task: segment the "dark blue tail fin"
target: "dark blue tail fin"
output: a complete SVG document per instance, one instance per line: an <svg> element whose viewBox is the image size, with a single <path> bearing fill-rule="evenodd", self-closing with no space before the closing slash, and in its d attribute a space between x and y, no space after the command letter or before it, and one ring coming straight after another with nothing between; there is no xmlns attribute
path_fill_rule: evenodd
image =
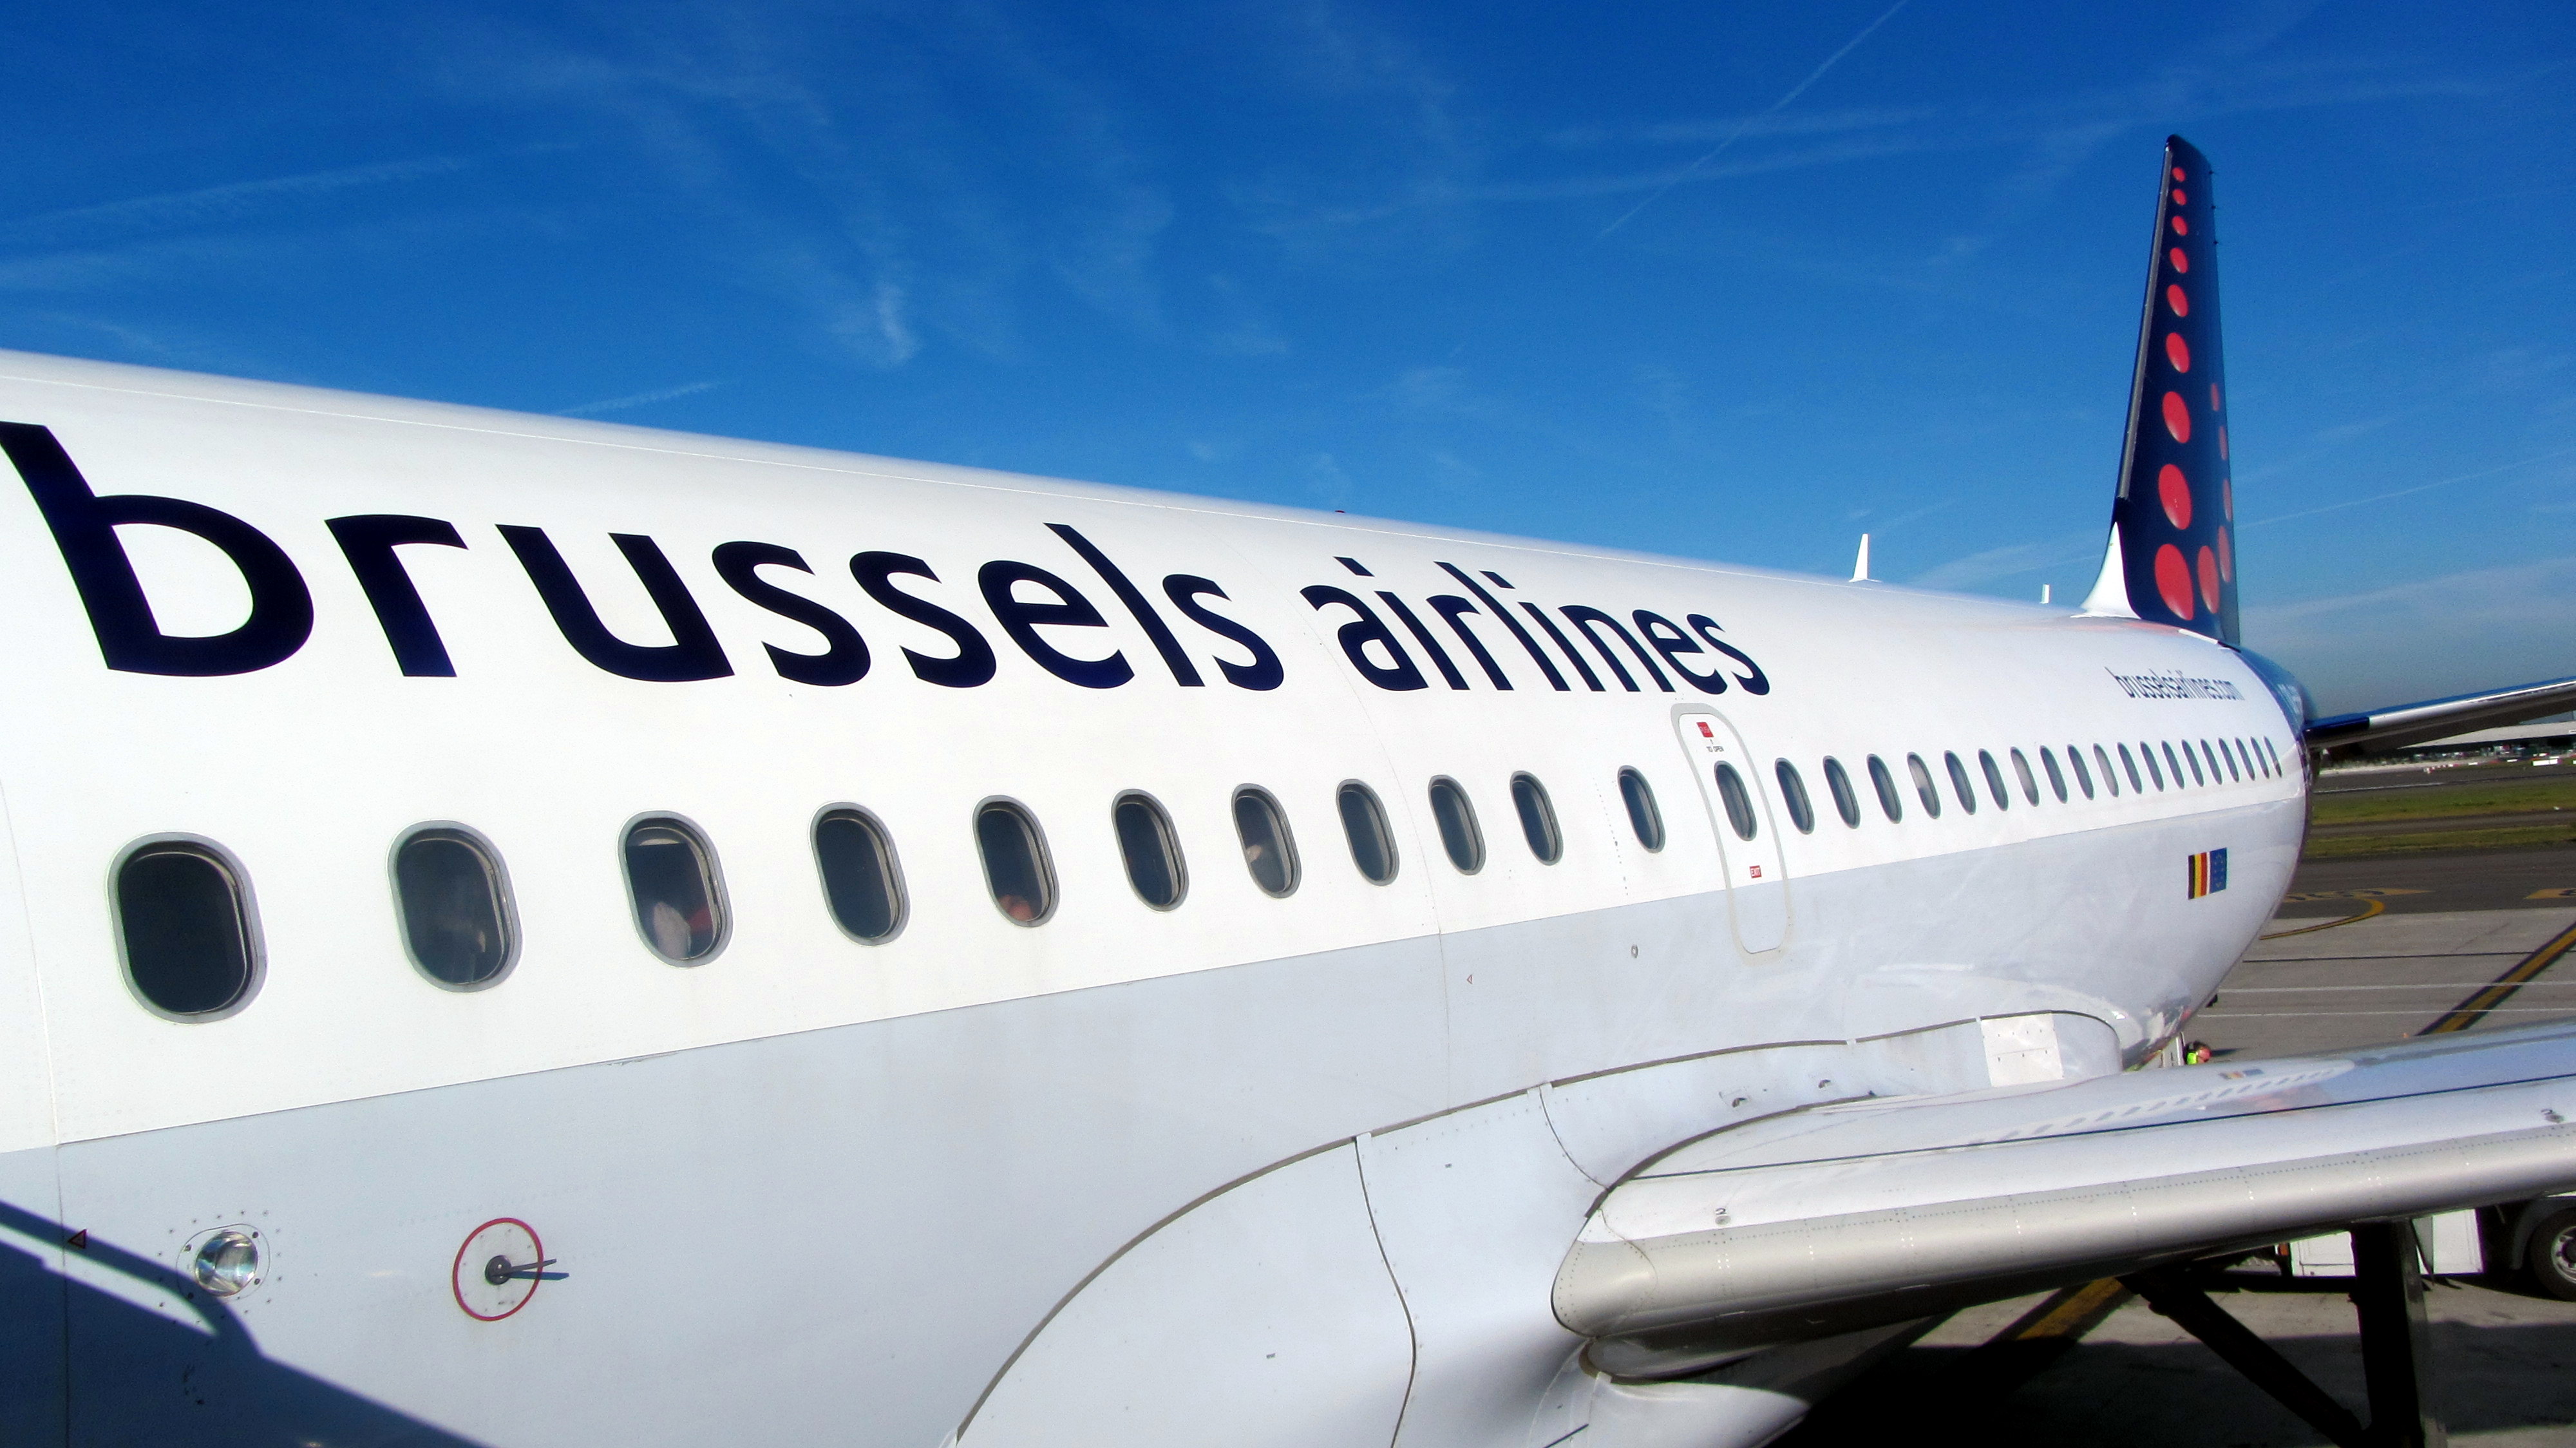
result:
<svg viewBox="0 0 2576 1448"><path fill-rule="evenodd" d="M2179 137L2168 137L2118 494L2104 569L2085 605L2087 612L2127 615L2195 630L2232 645L2239 641L2232 498L2220 335L2214 215L2208 163L2198 150Z"/></svg>

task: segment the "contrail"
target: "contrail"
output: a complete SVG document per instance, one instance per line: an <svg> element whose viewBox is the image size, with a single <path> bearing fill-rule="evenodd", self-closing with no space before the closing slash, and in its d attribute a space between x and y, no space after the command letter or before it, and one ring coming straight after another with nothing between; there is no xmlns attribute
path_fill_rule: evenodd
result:
<svg viewBox="0 0 2576 1448"><path fill-rule="evenodd" d="M1880 15L1765 111L1745 118L1715 147L1695 160L1630 210L1601 231L1595 240L1606 237L1617 230L1675 186L1715 159L1743 135L1753 122L1776 113L1792 103L1835 65L1908 4L1911 0L1897 0L1896 4Z"/></svg>
<svg viewBox="0 0 2576 1448"><path fill-rule="evenodd" d="M582 417L669 401L707 391L725 385L720 381L698 381L673 387L594 402L558 411L555 416Z"/></svg>
<svg viewBox="0 0 2576 1448"><path fill-rule="evenodd" d="M2238 525L2240 529L2267 525L2385 501L2440 487L2503 473L2576 452L2576 447L2558 449L2514 462L2371 496L2347 500L2288 514L2247 521Z"/></svg>

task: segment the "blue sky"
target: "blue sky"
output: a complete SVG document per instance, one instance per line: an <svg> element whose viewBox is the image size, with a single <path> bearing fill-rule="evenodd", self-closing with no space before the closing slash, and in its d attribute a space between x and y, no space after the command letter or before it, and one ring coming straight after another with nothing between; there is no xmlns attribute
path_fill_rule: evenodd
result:
<svg viewBox="0 0 2576 1448"><path fill-rule="evenodd" d="M0 176L0 346L976 464L1839 573L1867 529L1882 578L2012 596L2079 595L2099 560L2131 364L2159 141L2179 130L2216 168L2247 639L2303 674L2332 709L2576 672L2576 7L2536 4L1970 6L1947 0L1785 6L1033 3L453 5L59 7L14 21L0 80L12 164Z"/></svg>

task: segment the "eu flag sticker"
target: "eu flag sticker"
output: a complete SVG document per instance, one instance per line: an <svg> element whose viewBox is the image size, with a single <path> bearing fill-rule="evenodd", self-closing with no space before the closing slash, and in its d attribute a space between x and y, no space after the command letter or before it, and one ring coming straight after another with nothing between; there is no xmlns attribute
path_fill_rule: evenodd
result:
<svg viewBox="0 0 2576 1448"><path fill-rule="evenodd" d="M2227 850L2222 848L2189 856L2188 887L2188 898L2196 899L2223 890L2227 887Z"/></svg>

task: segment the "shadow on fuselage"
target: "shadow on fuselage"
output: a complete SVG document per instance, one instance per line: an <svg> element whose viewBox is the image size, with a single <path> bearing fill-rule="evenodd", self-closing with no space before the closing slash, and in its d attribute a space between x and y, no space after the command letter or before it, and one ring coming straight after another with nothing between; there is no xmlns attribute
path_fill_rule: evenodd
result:
<svg viewBox="0 0 2576 1448"><path fill-rule="evenodd" d="M184 1306L186 1321L58 1273L37 1255L13 1243L0 1243L0 1442L90 1445L257 1445L261 1448L375 1448L379 1445L464 1445L472 1442L264 1356L238 1315L169 1266L92 1237L63 1256L90 1264L88 1275L111 1274L140 1296ZM58 1221L0 1202L0 1227L30 1242L68 1243L75 1234Z"/></svg>

